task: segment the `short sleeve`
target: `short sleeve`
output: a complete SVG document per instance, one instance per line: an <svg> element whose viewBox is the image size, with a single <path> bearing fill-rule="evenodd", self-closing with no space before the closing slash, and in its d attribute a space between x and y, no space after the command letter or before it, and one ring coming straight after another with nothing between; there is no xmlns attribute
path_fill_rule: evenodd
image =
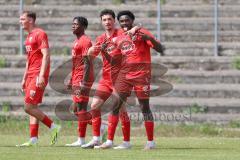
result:
<svg viewBox="0 0 240 160"><path fill-rule="evenodd" d="M156 38L146 29L140 29L140 33L141 32L155 39L157 42L158 40L157 41ZM150 40L147 40L146 42L149 47L153 48L153 46L154 46Z"/></svg>
<svg viewBox="0 0 240 160"><path fill-rule="evenodd" d="M102 45L103 41L101 37L97 37L95 40L95 45ZM101 52L95 52L94 51L93 56L99 56L97 55Z"/></svg>
<svg viewBox="0 0 240 160"><path fill-rule="evenodd" d="M49 48L48 39L47 34L44 32L39 32L37 39L37 44L38 42L39 49Z"/></svg>
<svg viewBox="0 0 240 160"><path fill-rule="evenodd" d="M82 49L82 56L86 56L90 47L92 46L92 43L90 39L89 38L85 38L84 40L83 38L83 42L81 47Z"/></svg>

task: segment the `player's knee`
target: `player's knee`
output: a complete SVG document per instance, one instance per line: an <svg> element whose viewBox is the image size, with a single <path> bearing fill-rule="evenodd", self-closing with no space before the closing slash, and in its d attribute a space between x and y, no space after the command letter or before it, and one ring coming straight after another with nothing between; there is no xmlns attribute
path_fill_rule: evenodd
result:
<svg viewBox="0 0 240 160"><path fill-rule="evenodd" d="M91 109L100 109L101 105L105 102L103 100L96 98L97 99L93 99L93 101L91 105Z"/></svg>
<svg viewBox="0 0 240 160"><path fill-rule="evenodd" d="M31 114L31 108L27 106L25 106L24 109L25 112L29 114L30 112Z"/></svg>

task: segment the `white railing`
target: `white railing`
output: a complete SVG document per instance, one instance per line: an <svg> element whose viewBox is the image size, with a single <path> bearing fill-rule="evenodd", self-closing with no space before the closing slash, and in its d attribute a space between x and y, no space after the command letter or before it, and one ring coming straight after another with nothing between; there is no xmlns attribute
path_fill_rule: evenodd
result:
<svg viewBox="0 0 240 160"><path fill-rule="evenodd" d="M219 52L218 47L218 17L219 19L218 14L218 0L214 0L214 56L218 56L219 55L218 50ZM160 41L161 39L161 0L157 0L157 37Z"/></svg>
<svg viewBox="0 0 240 160"><path fill-rule="evenodd" d="M214 56L218 56L219 55L218 52L218 0L214 0Z"/></svg>
<svg viewBox="0 0 240 160"><path fill-rule="evenodd" d="M20 40L20 44L19 49L20 55L21 55L25 54L23 52L23 30L21 26L19 27L20 29L19 28L20 34L20 38L19 36ZM19 15L21 15L23 11L23 0L18 1L20 2L19 7Z"/></svg>
<svg viewBox="0 0 240 160"><path fill-rule="evenodd" d="M219 55L218 52L218 0L214 0L214 56L218 56ZM161 0L157 0L157 37L160 41L161 39ZM20 28L20 55L23 55L23 31L21 27ZM20 1L19 8L19 13L21 14L23 10L23 6L24 0L20 0L19 3Z"/></svg>

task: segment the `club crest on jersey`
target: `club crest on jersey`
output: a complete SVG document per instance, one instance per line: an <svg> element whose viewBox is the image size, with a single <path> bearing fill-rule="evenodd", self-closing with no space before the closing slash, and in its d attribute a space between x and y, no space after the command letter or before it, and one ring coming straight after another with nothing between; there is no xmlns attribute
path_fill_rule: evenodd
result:
<svg viewBox="0 0 240 160"><path fill-rule="evenodd" d="M31 99L35 96L36 92L35 90L30 90L30 97Z"/></svg>
<svg viewBox="0 0 240 160"><path fill-rule="evenodd" d="M148 95L148 90L149 92L150 88L148 85L146 85L142 87L142 89L144 92L144 94Z"/></svg>
<svg viewBox="0 0 240 160"><path fill-rule="evenodd" d="M29 39L30 43L32 41L32 37L30 37Z"/></svg>
<svg viewBox="0 0 240 160"><path fill-rule="evenodd" d="M75 50L72 50L72 56L75 57L76 55L76 54Z"/></svg>
<svg viewBox="0 0 240 160"><path fill-rule="evenodd" d="M47 44L47 43L44 39L42 42L42 46L45 46L46 48Z"/></svg>
<svg viewBox="0 0 240 160"><path fill-rule="evenodd" d="M74 44L74 48L76 48L78 43L77 42Z"/></svg>

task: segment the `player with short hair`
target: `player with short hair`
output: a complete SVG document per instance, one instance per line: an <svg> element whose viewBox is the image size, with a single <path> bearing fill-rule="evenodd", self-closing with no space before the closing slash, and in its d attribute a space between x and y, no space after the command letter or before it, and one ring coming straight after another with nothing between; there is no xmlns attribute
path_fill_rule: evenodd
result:
<svg viewBox="0 0 240 160"><path fill-rule="evenodd" d="M25 112L30 115L30 140L27 142L16 146L32 146L37 144L38 139L38 135L39 121L46 125L47 127L51 129L51 145L55 144L61 127L58 125L54 124L54 122L37 107L42 101L44 90L47 85L49 76L50 68L50 55L49 50L48 39L47 35L44 30L37 27L35 23L36 19L36 13L29 11L24 11L20 17L20 22L21 26L24 30L28 32L25 43L26 50L27 54L27 58L26 67L22 82L22 89L25 94Z"/></svg>
<svg viewBox="0 0 240 160"><path fill-rule="evenodd" d="M96 55L100 53L102 54L103 62L103 69L102 78L99 82L95 95L92 102L91 107L93 134L93 139L88 143L82 146L82 148L93 148L100 145L100 136L101 114L101 107L108 98L112 95L113 89L113 84L121 67L121 58L122 56L120 50L110 41L115 37L119 36L123 32L120 30L115 28L115 15L114 11L107 9L101 11L100 16L102 25L106 32L96 38L96 44L89 49L89 55ZM108 139L107 143L113 144L112 143L118 121L120 117L111 114L108 116ZM130 122L128 116L129 115L125 112L120 115L124 127L130 129ZM130 137L130 135L125 135L126 137ZM123 119L121 117L125 117Z"/></svg>
<svg viewBox="0 0 240 160"><path fill-rule="evenodd" d="M72 73L71 78L68 84L68 90L69 88L72 92L73 96L73 101L72 106L74 109L75 115L78 117L79 113L83 113L87 111L87 106L89 99L89 94L94 80L93 69L93 65L91 59L87 54L88 50L92 45L90 37L88 37L85 33L86 28L87 30L88 24L88 20L84 17L74 17L73 20L72 27L72 31L76 38L73 44L72 51ZM88 122L86 121L78 121L78 140L70 144L66 144L66 146L73 146L71 147L80 146L84 144L85 144L85 140L86 130Z"/></svg>
<svg viewBox="0 0 240 160"><path fill-rule="evenodd" d="M151 62L150 47L163 54L163 50L162 46L147 29L141 27L135 34L131 36L123 34L119 36L114 40L116 44L120 49L123 56L123 60L121 70L115 83L114 87L119 96L116 102L117 106L113 113L113 114L118 115L121 104L125 102L128 96L130 96L132 89L134 89L140 105L144 118L146 131L148 140L145 149L151 149L155 148L155 145L153 137L154 129L154 121L152 113L149 104L150 89L151 71ZM117 18L121 27L124 31L128 31L133 27L133 23L135 19L134 14L130 11L126 10L118 13ZM125 143L121 143L123 144L113 148L118 149L123 149L130 148ZM105 144L99 147L102 148L108 148Z"/></svg>

